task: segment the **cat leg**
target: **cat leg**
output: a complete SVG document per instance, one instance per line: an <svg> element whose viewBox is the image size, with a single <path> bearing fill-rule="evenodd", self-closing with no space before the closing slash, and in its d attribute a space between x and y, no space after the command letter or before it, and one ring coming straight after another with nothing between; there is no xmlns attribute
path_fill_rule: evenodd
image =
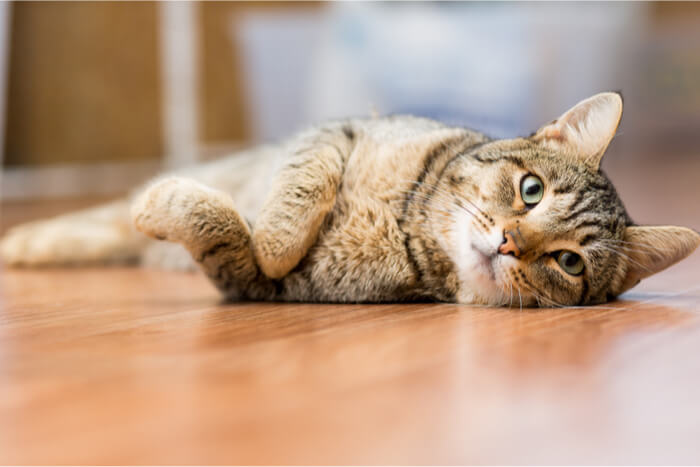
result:
<svg viewBox="0 0 700 467"><path fill-rule="evenodd" d="M133 229L130 222L128 202L124 199L112 203L47 219L19 225L10 229L0 241L0 256L7 266L55 266L79 264L100 264L136 262L148 240Z"/></svg>
<svg viewBox="0 0 700 467"><path fill-rule="evenodd" d="M258 268L251 246L251 234L248 225L235 208L229 195L188 179L171 177L156 182L137 197L132 207L132 218L137 229L150 237L182 244L189 252L205 273L229 300L252 299L274 299L275 284L263 275Z"/></svg>
<svg viewBox="0 0 700 467"><path fill-rule="evenodd" d="M303 135L296 143L296 148L278 174L258 216L253 231L253 242L255 256L260 267L266 276L275 279L281 278L294 268L305 255L316 239L323 221L335 204L336 194L343 174L345 161L352 150L354 135L349 125L339 125L335 127L329 127Z"/></svg>

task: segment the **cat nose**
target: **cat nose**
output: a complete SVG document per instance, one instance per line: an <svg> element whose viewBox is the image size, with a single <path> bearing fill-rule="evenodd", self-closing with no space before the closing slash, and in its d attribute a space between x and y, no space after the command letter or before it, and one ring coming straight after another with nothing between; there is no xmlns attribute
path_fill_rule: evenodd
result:
<svg viewBox="0 0 700 467"><path fill-rule="evenodd" d="M505 255L509 254L519 258L521 252L512 235L510 232L504 232L504 237L502 242L498 249L498 253Z"/></svg>

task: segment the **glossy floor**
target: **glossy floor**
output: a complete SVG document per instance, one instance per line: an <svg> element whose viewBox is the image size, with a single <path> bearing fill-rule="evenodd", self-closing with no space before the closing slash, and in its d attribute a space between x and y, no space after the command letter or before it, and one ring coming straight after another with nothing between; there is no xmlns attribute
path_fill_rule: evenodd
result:
<svg viewBox="0 0 700 467"><path fill-rule="evenodd" d="M700 251L689 259L643 284L614 304L590 308L528 310L480 308L442 304L382 305L223 304L214 289L199 275L122 268L3 271L0 301L0 463L119 463L231 463L700 463ZM665 213L637 210L652 220ZM697 227L698 218L687 218L686 225ZM641 188L635 201L648 195Z"/></svg>
<svg viewBox="0 0 700 467"><path fill-rule="evenodd" d="M4 272L0 323L0 463L201 463L489 463L598 462L667 463L700 462L700 313L697 288L678 268L666 277L663 294L651 294L652 284L610 306L582 309L510 310L434 304L355 306L264 304L223 305L204 279L196 275L126 269ZM698 269L698 255L685 267Z"/></svg>

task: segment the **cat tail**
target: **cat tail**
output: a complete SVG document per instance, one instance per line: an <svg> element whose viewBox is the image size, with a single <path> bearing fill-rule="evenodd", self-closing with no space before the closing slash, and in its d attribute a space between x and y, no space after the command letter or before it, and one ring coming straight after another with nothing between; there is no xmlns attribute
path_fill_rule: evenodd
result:
<svg viewBox="0 0 700 467"><path fill-rule="evenodd" d="M0 257L5 264L11 266L27 266L31 267L100 264L122 264L138 262L149 240L132 227L129 212L129 202L126 198L107 204L42 220L21 224L9 229L0 241Z"/></svg>

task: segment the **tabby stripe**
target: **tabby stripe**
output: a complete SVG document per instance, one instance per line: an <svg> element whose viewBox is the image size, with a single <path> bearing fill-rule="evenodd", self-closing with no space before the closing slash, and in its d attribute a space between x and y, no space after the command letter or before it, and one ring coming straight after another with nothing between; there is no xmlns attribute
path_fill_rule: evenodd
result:
<svg viewBox="0 0 700 467"><path fill-rule="evenodd" d="M463 147L456 151L452 158L445 164L438 174L435 185L441 180L445 171L458 159L465 156L467 150L472 151L480 147L489 142L490 141L483 141L485 142L478 143ZM432 190L434 191L435 186Z"/></svg>
<svg viewBox="0 0 700 467"><path fill-rule="evenodd" d="M462 151L456 151L454 147L450 145L464 141L465 135L461 134L448 140L439 142L437 146L430 150L430 151L423 161L423 167L419 175L414 183L415 189L410 193L408 195L404 203L402 219L406 216L409 206L415 195L416 194L412 192L421 189L422 184L433 169L433 167L438 160L448 152L452 151L456 152L449 162L462 155L463 151L469 147L460 150ZM434 192L435 184L431 188Z"/></svg>
<svg viewBox="0 0 700 467"><path fill-rule="evenodd" d="M434 194L437 189L437 186L443 177L444 173L451 164L459 158L464 156L465 151L473 148L477 145L470 145L472 146L460 147L458 149L452 148L456 153L444 164L442 168L437 175L434 183L430 186L428 191L423 201L423 205L427 199L432 199ZM485 144L486 143L479 143L478 146Z"/></svg>
<svg viewBox="0 0 700 467"><path fill-rule="evenodd" d="M554 188L553 191L554 194L561 194L568 193L572 192L575 188L575 186L571 184L563 184Z"/></svg>
<svg viewBox="0 0 700 467"><path fill-rule="evenodd" d="M608 191L610 187L608 185L604 184L597 183L597 181L592 181L587 185L590 187L596 189L600 191Z"/></svg>
<svg viewBox="0 0 700 467"><path fill-rule="evenodd" d="M354 140L355 136L355 134L350 124L345 124L342 128L342 130L344 134L350 141Z"/></svg>
<svg viewBox="0 0 700 467"><path fill-rule="evenodd" d="M573 228L573 230L577 230L586 227L597 227L601 229L606 229L607 227L603 222L601 219L591 220L585 220L585 219L576 224Z"/></svg>
<svg viewBox="0 0 700 467"><path fill-rule="evenodd" d="M421 281L425 272L421 269L411 245L411 235L403 229L408 217L409 208L415 196L415 192L421 189L423 183L433 169L438 160L444 156L446 152L456 150L450 145L454 142L464 141L465 135L462 134L454 138L441 142L429 151L428 155L424 158L422 170L414 183L414 189L407 193L404 203L401 216L397 221L399 228L404 235L404 242L409 262L415 273L417 282ZM431 192L434 192L436 183L430 187ZM458 150L457 153L451 160L462 154Z"/></svg>
<svg viewBox="0 0 700 467"><path fill-rule="evenodd" d="M582 191L578 191L575 196L573 203L569 206L568 211L570 212L574 211L577 206L584 200L584 192Z"/></svg>
<svg viewBox="0 0 700 467"><path fill-rule="evenodd" d="M620 226L620 220L618 216L615 216L611 224L611 231L616 234Z"/></svg>
<svg viewBox="0 0 700 467"><path fill-rule="evenodd" d="M217 268L216 273L212 276L209 277L213 277L215 281L219 281L224 279L223 274L224 270L229 266L235 262L237 260L229 260L220 264ZM228 283L230 279L229 277L226 282Z"/></svg>
<svg viewBox="0 0 700 467"><path fill-rule="evenodd" d="M518 166L519 168L524 169L525 165L523 161L519 158L514 156L506 155L495 158L483 158L480 154L476 153L471 155L472 158L477 161L484 164L489 164L503 161L504 160L508 161Z"/></svg>
<svg viewBox="0 0 700 467"><path fill-rule="evenodd" d="M578 306L584 305L587 295L589 288L589 286L588 281L584 273L582 277L583 281L581 294L580 298L578 302Z"/></svg>
<svg viewBox="0 0 700 467"><path fill-rule="evenodd" d="M423 277L423 273L417 260L412 248L411 243L411 236L405 232L404 244L407 254L408 260L414 273L416 277L416 282L420 283Z"/></svg>
<svg viewBox="0 0 700 467"><path fill-rule="evenodd" d="M521 169L525 169L525 165L522 159L512 156L504 156L500 159L504 159L516 165Z"/></svg>
<svg viewBox="0 0 700 467"><path fill-rule="evenodd" d="M592 241L596 239L596 237L595 235L587 234L579 243L579 245L582 247L588 244Z"/></svg>
<svg viewBox="0 0 700 467"><path fill-rule="evenodd" d="M593 201L589 201L591 202L586 203L578 209L572 212L568 215L560 220L563 222L567 222L579 216L587 211L592 207Z"/></svg>
<svg viewBox="0 0 700 467"><path fill-rule="evenodd" d="M407 215L410 204L414 197L416 191L420 190L421 186L433 165L440 155L442 155L447 148L444 142L442 142L430 151L423 161L423 167L415 182L413 182L413 189L409 192L405 198L401 217L398 221L399 225L403 224Z"/></svg>
<svg viewBox="0 0 700 467"><path fill-rule="evenodd" d="M211 247L203 253L197 260L198 262L202 262L208 257L217 254L221 249L228 248L232 246L230 242L220 242Z"/></svg>

